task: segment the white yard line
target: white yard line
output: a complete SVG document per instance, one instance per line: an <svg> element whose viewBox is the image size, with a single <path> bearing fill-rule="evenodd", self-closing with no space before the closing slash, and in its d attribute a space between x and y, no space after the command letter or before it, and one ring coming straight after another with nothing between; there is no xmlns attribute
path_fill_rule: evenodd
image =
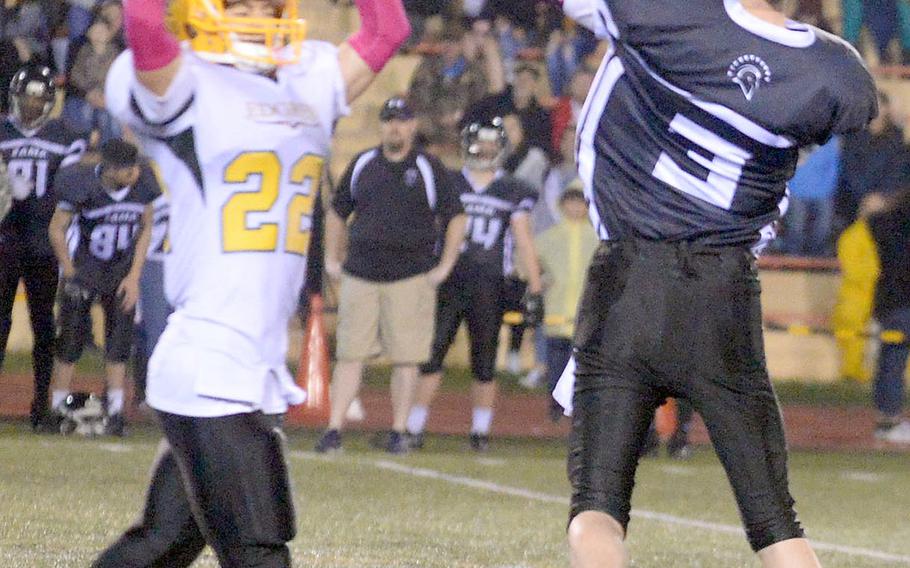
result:
<svg viewBox="0 0 910 568"><path fill-rule="evenodd" d="M564 496L548 494L474 478L455 475L432 469L411 467L398 462L386 460L365 460L356 459L356 463L371 465L377 468L414 477L425 478L497 494L506 495L541 502L568 506L568 499ZM745 537L743 529L739 526L704 521L646 510L632 509L631 516L668 524ZM910 556L889 553L878 550L827 543L813 540L812 545L818 551L832 552L910 566ZM304 459L327 459L322 456L307 452L291 452L291 456Z"/></svg>

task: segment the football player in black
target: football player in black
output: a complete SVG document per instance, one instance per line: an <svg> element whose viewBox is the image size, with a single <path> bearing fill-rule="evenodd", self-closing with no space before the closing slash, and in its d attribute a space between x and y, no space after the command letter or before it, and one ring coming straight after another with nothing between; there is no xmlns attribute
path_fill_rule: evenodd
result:
<svg viewBox="0 0 910 568"><path fill-rule="evenodd" d="M32 427L37 427L46 415L48 403L48 391L52 370L54 330L53 309L58 283L58 266L46 232L56 203L53 183L58 168L80 161L87 143L66 127L61 120L49 118L57 97L51 70L46 67L26 66L15 74L10 86L10 114L0 125L0 154L7 167L13 195L12 207L7 217L0 222L0 364L1 368L12 321L12 310L20 279L24 283L34 339L33 362L35 389L31 410Z"/></svg>
<svg viewBox="0 0 910 568"><path fill-rule="evenodd" d="M438 289L435 333L430 360L421 369L422 377L415 403L409 415L407 427L415 448L422 446L422 434L428 415L428 410L442 378L442 364L462 321L466 320L470 337L471 366L475 381L472 389L473 409L470 439L473 450L484 451L488 448L496 391L494 377L497 349L504 308L504 274L511 272L513 239L528 278L528 291L537 296L542 292L539 266L534 246L529 213L536 202L536 192L528 185L504 173L501 167L507 142L501 118L495 118L488 122L471 123L462 133L462 150L466 167L458 178L461 185L460 196L468 221L462 252L452 274Z"/></svg>
<svg viewBox="0 0 910 568"><path fill-rule="evenodd" d="M154 212L152 204L161 191L150 166L138 163L138 148L117 138L103 144L101 163L97 166L79 165L63 170L56 183L61 195L50 228L50 238L62 269L63 280L54 364L53 405L56 410L69 394L75 364L81 356L83 344L82 323L95 301L100 301L105 313L105 346L108 434L123 435L124 382L127 361L131 353L135 307L139 293L139 281L150 243ZM66 232L73 223L78 231L78 242L71 258L66 241Z"/></svg>
<svg viewBox="0 0 910 568"><path fill-rule="evenodd" d="M863 129L877 112L875 84L855 51L845 42L816 28L790 21L763 0L563 0L566 14L611 43L584 107L578 129L578 163L595 228L603 242L592 263L580 307L574 342L575 373L565 373L564 382L574 380L573 419L568 468L573 490L568 534L573 566L580 568L626 566L624 544L636 467L655 409L668 396L688 400L703 419L733 488L750 544L765 567L819 567L819 562L798 521L787 477L787 454L783 424L765 363L759 284L754 257L774 235L775 225L787 207L787 180L793 176L800 146L825 143L832 135Z"/></svg>

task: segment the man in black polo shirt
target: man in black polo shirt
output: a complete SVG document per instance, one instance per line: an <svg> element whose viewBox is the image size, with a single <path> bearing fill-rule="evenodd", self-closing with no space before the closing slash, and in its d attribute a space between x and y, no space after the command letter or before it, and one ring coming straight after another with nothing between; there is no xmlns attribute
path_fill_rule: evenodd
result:
<svg viewBox="0 0 910 568"><path fill-rule="evenodd" d="M84 343L83 323L94 302L99 300L105 312L105 351L107 398L107 434L123 435L124 384L127 361L131 352L135 308L139 293L139 282L150 241L153 218L153 202L161 192L156 179L149 166L139 164L137 147L116 138L103 146L101 163L96 167L81 164L62 170L56 181L60 198L49 228L49 237L62 270L63 277L55 352L52 406L59 420ZM72 256L68 249L65 234L72 224L77 229L78 241Z"/></svg>
<svg viewBox="0 0 910 568"><path fill-rule="evenodd" d="M364 361L384 352L394 366L392 378L393 425L386 449L394 454L407 451L405 427L418 377L418 365L428 359L433 334L436 287L447 278L456 262L467 222L451 175L437 159L413 148L417 122L404 99L391 98L380 111L382 146L363 152L352 161L339 186L326 217L326 273L341 282L337 334L337 360L331 392L331 412L329 428L315 447L319 453L340 449L345 413L359 390ZM440 227L445 227L445 239L441 255L436 256ZM343 236L348 235L349 251L342 264ZM354 213L350 228L344 222Z"/></svg>

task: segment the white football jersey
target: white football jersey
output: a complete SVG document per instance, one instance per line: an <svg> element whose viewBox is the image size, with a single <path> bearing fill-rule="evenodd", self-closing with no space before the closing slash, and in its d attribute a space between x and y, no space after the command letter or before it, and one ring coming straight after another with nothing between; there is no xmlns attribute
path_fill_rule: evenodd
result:
<svg viewBox="0 0 910 568"><path fill-rule="evenodd" d="M280 68L274 79L203 61L185 47L182 66L165 97L157 97L136 81L131 52L127 51L116 60L109 73L105 92L110 111L139 135L146 154L157 164L170 193L169 249L165 262L166 295L175 310L150 362L147 397L150 407L186 416L218 416L257 410L281 413L290 404L302 402L305 394L294 384L286 367L287 325L295 310L304 279L313 207L336 120L348 112L345 89L334 45L308 40L301 62Z"/></svg>

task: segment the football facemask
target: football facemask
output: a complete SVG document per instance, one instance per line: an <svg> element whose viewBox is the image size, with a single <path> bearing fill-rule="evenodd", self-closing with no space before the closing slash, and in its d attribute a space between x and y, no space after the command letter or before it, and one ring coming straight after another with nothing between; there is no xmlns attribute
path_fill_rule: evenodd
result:
<svg viewBox="0 0 910 568"><path fill-rule="evenodd" d="M272 0L275 10L274 17L242 16L228 15L226 5L231 4L230 0L172 0L169 6L168 21L169 28L179 40L188 42L193 51L203 59L216 63L232 65L244 71L269 72L280 66L296 63L302 57L302 46L306 36L306 21L299 17L298 1L294 0Z"/></svg>

